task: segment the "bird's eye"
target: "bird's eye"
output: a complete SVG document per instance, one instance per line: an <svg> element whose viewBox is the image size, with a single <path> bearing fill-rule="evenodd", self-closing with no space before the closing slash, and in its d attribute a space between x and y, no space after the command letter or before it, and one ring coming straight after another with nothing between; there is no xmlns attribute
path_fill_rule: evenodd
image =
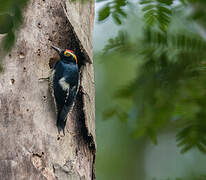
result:
<svg viewBox="0 0 206 180"><path fill-rule="evenodd" d="M67 51L65 51L64 54L64 56L69 57L71 54Z"/></svg>

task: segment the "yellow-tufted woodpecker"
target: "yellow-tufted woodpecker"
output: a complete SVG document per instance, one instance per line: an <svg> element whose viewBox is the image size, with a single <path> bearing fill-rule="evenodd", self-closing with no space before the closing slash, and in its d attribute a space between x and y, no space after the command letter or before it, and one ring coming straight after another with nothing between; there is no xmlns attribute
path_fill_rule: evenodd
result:
<svg viewBox="0 0 206 180"><path fill-rule="evenodd" d="M65 127L66 125L67 115L70 111L74 102L77 93L78 87L78 82L79 78L78 71L77 58L73 51L67 49L65 50L61 50L61 49L54 46L50 46L57 51L60 57L60 60L56 62L56 63L53 68L50 78L50 82L52 94L54 98L57 114L57 124L58 132L63 131L63 134L65 134Z"/></svg>

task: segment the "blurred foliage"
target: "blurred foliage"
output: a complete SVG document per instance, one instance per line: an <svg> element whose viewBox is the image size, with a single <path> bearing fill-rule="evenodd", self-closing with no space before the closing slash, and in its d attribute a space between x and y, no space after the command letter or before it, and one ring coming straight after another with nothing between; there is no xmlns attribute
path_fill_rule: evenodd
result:
<svg viewBox="0 0 206 180"><path fill-rule="evenodd" d="M4 51L9 51L12 47L15 41L15 32L18 28L22 22L23 17L22 16L22 11L28 1L29 0L0 0L0 34L4 34L3 39L1 42L1 49L0 47L1 52ZM0 64L0 68L2 71L1 63ZM1 58L0 61L1 62Z"/></svg>
<svg viewBox="0 0 206 180"><path fill-rule="evenodd" d="M127 14L123 8L124 7L128 5L128 4L127 0L112 0L114 1L110 1L105 4L101 9L98 14L98 19L99 21L103 21L105 20L111 15L113 19L116 24L122 24L122 19L127 17ZM101 2L106 0L97 0L97 2Z"/></svg>
<svg viewBox="0 0 206 180"><path fill-rule="evenodd" d="M143 5L142 11L144 12L144 18L146 23L150 26L154 26L154 24L158 24L160 29L163 31L166 31L166 29L170 21L170 17L172 12L171 11L171 5L173 4L173 0L141 0L140 3L141 4Z"/></svg>
<svg viewBox="0 0 206 180"><path fill-rule="evenodd" d="M193 177L179 178L174 179L176 180L205 180L206 179L206 175L202 175ZM151 180L160 180L155 178L154 178ZM173 180L169 178L166 178L168 179L164 179L167 180Z"/></svg>
<svg viewBox="0 0 206 180"><path fill-rule="evenodd" d="M0 15L0 34L8 33L13 27L13 21L11 16L7 14L4 14Z"/></svg>
<svg viewBox="0 0 206 180"><path fill-rule="evenodd" d="M166 31L166 29L170 21L170 18L172 13L171 9L172 9L173 0L140 0L139 2L142 6L142 10L144 15L144 19L147 25L152 26L153 26L157 23L158 25L162 31ZM125 10L127 6L132 4L125 0L97 0L97 2L103 2L107 1L103 7L101 9L98 14L98 21L100 22L105 20L111 15L114 21L118 24L122 24L122 20L127 17L127 16L130 12Z"/></svg>
<svg viewBox="0 0 206 180"><path fill-rule="evenodd" d="M176 139L179 147L181 147L181 152L184 153L193 148L197 148L204 153L206 152L206 114L205 110L206 100L206 43L204 37L200 35L199 27L204 33L204 29L206 20L204 10L206 7L206 1L200 0L182 0L175 4L172 0L139 0L144 15L143 20L145 24L141 38L134 39L130 34L125 31L120 31L117 36L109 40L104 50L104 55L109 56L114 53L122 55L119 61L127 59L128 55L133 56L133 60L138 60L140 64L137 69L136 79L132 81L113 95L116 100L121 99L126 99L131 101L130 110L123 108L121 104L111 107L104 112L104 119L110 118L115 115L123 122L133 118L135 127L133 133L134 137L139 137L148 136L156 144L158 143L157 138L157 134L163 131L167 128L172 128L177 132ZM173 12L177 13L179 6L185 9L181 15L189 24L193 23L196 27L192 31L188 25L188 30L179 28L177 32L171 30L170 23L174 15ZM101 15L100 22L110 15L109 11L105 17L103 11L100 11ZM103 7L106 8L107 4Z"/></svg>

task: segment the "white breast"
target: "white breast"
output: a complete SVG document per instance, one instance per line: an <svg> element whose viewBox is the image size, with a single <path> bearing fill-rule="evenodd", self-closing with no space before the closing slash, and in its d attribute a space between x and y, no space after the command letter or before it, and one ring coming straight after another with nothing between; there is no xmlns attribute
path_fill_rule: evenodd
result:
<svg viewBox="0 0 206 180"><path fill-rule="evenodd" d="M68 91L70 86L69 83L66 82L64 77L60 79L59 82L60 85L64 91Z"/></svg>

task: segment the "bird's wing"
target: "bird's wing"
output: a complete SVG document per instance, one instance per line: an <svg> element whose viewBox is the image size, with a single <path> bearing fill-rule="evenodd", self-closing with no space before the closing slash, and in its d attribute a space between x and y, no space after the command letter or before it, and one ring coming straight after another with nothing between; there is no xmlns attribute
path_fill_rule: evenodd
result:
<svg viewBox="0 0 206 180"><path fill-rule="evenodd" d="M57 115L57 123L58 131L61 132L59 131L63 130L63 134L66 125L67 115L69 111L70 107L71 106L67 106L67 102L70 101L70 85L68 81L63 77L58 81L58 88L54 91L56 91L55 96L55 100L56 98L58 112Z"/></svg>
<svg viewBox="0 0 206 180"><path fill-rule="evenodd" d="M54 83L55 84L54 91L54 95L57 107L57 114L59 111L59 114L62 110L62 109L66 102L67 97L69 96L69 92L70 86L68 82L67 83L64 77L63 77L61 78Z"/></svg>
<svg viewBox="0 0 206 180"><path fill-rule="evenodd" d="M57 62L54 67L50 76L50 87L51 93L53 97L56 111L57 115L62 109L65 103L65 100L66 98L69 94L69 84L70 83L66 82L65 78L62 77L62 72L58 71L56 71L56 68L59 68L61 66L60 61L57 61Z"/></svg>
<svg viewBox="0 0 206 180"><path fill-rule="evenodd" d="M62 120L66 121L67 114L70 112L73 106L75 97L76 96L77 86L74 86L70 87L69 91L66 97L64 106L63 107L60 114L62 118Z"/></svg>

